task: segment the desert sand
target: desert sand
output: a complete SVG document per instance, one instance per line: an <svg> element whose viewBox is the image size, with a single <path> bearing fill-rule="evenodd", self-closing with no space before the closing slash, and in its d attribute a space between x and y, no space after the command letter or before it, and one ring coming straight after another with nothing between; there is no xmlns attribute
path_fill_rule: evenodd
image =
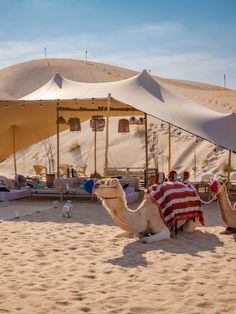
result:
<svg viewBox="0 0 236 314"><path fill-rule="evenodd" d="M223 235L224 226L216 202L204 206L205 226L190 234L180 233L168 240L146 244L138 243L132 238L124 237L122 230L115 225L101 203L84 200L74 200L72 219L62 218L61 212L62 202L57 209L52 207L52 200L33 200L10 201L8 206L0 209L0 218L6 217L3 212L8 207L10 213L18 209L21 217L13 219L1 221L0 246L1 263L0 274L1 281L0 290L0 313L23 314L83 313L130 314L176 313L197 314L235 313L236 302L234 276L236 269L235 235ZM130 208L136 208L139 202L130 204ZM29 208L27 213L21 210Z"/></svg>

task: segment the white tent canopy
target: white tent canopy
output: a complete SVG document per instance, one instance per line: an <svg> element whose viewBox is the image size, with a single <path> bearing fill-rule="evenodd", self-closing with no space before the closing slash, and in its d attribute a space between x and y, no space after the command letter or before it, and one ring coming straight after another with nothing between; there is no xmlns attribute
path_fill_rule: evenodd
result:
<svg viewBox="0 0 236 314"><path fill-rule="evenodd" d="M158 83L145 70L138 75L128 79L114 82L98 83L82 83L69 80L57 74L46 84L34 92L20 99L27 101L35 101L40 100L44 101L57 100L57 99L64 100L79 99L77 100L103 99L107 98L108 94L111 94L112 99L120 103L128 105L139 110L176 126L227 149L236 152L236 143L235 139L236 129L236 118L235 114L222 114L179 96L169 91Z"/></svg>
<svg viewBox="0 0 236 314"><path fill-rule="evenodd" d="M18 100L0 100L0 138L1 142L0 151L0 160L7 158L13 153L29 146L39 141L57 133L56 120L58 107L73 108L77 110L74 114L79 117L81 121L88 120L91 116L90 110L94 110L92 114L101 114L106 115L108 94L111 94L111 110L109 115L114 116L129 115L133 115L138 112L142 112L167 122L229 150L236 152L236 143L235 139L236 129L236 118L234 114L222 114L179 96L170 91L157 82L145 71L131 78L119 81L100 83L83 83L69 80L57 74L47 83L37 90ZM71 112L62 112L66 119L71 115ZM60 131L69 127L65 125L60 125ZM133 111L123 112L128 109Z"/></svg>

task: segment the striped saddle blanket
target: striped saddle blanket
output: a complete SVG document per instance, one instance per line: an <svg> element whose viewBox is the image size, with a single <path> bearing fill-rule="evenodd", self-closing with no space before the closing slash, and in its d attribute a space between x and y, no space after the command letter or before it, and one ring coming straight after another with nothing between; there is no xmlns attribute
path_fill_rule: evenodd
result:
<svg viewBox="0 0 236 314"><path fill-rule="evenodd" d="M157 189L150 194L152 201L157 204L158 207L163 220L169 229L175 226L176 222L180 220L186 220L198 218L201 224L204 225L204 221L202 205L199 197L195 189L180 182L175 181L173 182L165 182L157 186Z"/></svg>

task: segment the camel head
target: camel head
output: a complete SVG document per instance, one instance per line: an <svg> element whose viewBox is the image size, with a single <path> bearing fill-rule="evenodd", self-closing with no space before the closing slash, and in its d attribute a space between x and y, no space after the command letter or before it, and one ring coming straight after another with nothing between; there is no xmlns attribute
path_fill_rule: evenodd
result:
<svg viewBox="0 0 236 314"><path fill-rule="evenodd" d="M125 194L119 181L117 178L103 178L105 179L101 179L95 183L94 187L94 191L95 195L96 195L102 199L112 199L121 198L125 199Z"/></svg>
<svg viewBox="0 0 236 314"><path fill-rule="evenodd" d="M210 189L212 193L217 195L222 193L223 192L227 191L227 184L228 180L225 176L221 175L218 175L216 178L211 181L210 185Z"/></svg>

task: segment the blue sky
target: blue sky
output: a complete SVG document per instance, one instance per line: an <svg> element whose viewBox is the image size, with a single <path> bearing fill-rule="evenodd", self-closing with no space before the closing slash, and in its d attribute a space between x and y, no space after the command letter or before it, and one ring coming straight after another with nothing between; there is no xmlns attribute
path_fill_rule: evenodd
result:
<svg viewBox="0 0 236 314"><path fill-rule="evenodd" d="M226 73L227 86L236 89L236 0L231 0L0 0L0 68L25 61L44 57L44 47L47 47L47 57L85 59L85 51L88 50L88 59L95 61L129 68L140 71L144 69L150 69L153 74L165 77L206 82L223 86L223 77Z"/></svg>

